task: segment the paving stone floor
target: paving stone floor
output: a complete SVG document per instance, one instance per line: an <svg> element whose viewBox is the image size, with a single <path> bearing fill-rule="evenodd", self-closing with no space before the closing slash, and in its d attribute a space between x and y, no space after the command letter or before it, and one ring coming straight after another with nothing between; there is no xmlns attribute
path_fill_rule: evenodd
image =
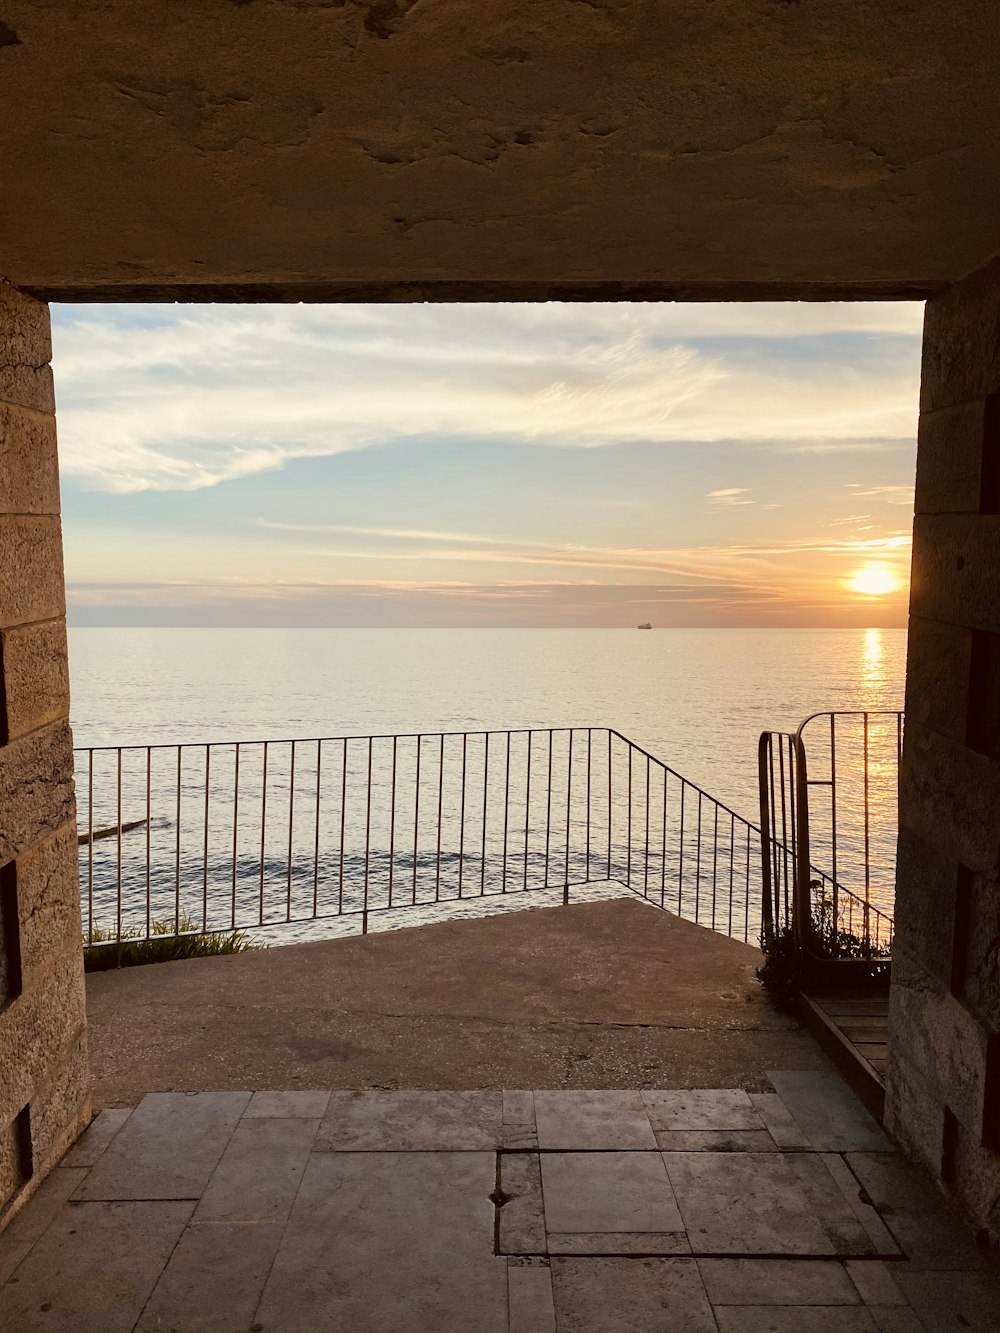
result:
<svg viewBox="0 0 1000 1333"><path fill-rule="evenodd" d="M846 1087L832 1073L780 1071L769 1075L773 1090L620 1091L152 1093L134 1109L105 1110L0 1238L0 1331L4 1333L529 1333L987 1333L1000 1327L1000 1282L935 1194L918 1180Z"/></svg>

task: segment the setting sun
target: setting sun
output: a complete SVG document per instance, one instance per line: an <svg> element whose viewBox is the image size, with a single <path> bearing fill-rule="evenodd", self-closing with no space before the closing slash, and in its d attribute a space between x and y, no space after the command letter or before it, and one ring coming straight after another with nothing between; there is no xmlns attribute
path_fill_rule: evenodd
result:
<svg viewBox="0 0 1000 1333"><path fill-rule="evenodd" d="M847 581L847 586L853 591L868 596L881 596L895 591L899 586L899 580L887 565L871 564L857 569Z"/></svg>

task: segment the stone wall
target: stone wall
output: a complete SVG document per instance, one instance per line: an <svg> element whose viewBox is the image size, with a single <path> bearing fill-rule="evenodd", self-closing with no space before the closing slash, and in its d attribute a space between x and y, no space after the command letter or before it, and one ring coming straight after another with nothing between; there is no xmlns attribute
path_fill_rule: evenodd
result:
<svg viewBox="0 0 1000 1333"><path fill-rule="evenodd" d="M0 281L0 1227L43 1177L90 1117L73 775L55 419L47 306Z"/></svg>
<svg viewBox="0 0 1000 1333"><path fill-rule="evenodd" d="M1000 264L1000 259L927 303L919 435L896 908L897 929L891 998L887 1122L894 1133L942 1181L978 1227L1000 1244Z"/></svg>

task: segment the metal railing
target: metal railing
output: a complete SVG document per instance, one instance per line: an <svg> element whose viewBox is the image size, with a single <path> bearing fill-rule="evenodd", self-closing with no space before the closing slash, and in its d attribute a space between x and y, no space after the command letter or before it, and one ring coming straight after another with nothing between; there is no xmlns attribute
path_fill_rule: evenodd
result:
<svg viewBox="0 0 1000 1333"><path fill-rule="evenodd" d="M308 924L358 917L365 933L374 915L408 909L413 920L444 919L472 900L537 892L568 904L572 887L609 883L729 936L756 941L760 927L760 833L753 825L617 732L606 728L553 728L270 741L86 748L76 752L84 929L87 942L101 944L163 932L203 934L223 930L275 930L283 938L305 938Z"/></svg>
<svg viewBox="0 0 1000 1333"><path fill-rule="evenodd" d="M903 733L903 713L891 710L822 712L806 718L795 733L762 732L758 751L763 863L762 871L764 931L791 925L801 946L807 947L818 925L834 955L855 947L874 956L888 955L892 944L899 771Z"/></svg>

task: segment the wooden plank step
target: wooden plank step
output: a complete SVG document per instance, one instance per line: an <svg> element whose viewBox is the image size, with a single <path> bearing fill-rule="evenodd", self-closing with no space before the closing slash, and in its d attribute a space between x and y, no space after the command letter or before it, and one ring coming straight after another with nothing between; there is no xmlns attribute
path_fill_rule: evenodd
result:
<svg viewBox="0 0 1000 1333"><path fill-rule="evenodd" d="M873 1048L871 1060L844 1033L831 1009L843 1005L871 1004L873 1001L830 1001L823 997L818 998L800 994L800 1011L804 1024L826 1052L871 1114L881 1123L884 1110L884 1076L887 1047L882 1041L862 1044ZM856 1007L849 1012L857 1015Z"/></svg>

